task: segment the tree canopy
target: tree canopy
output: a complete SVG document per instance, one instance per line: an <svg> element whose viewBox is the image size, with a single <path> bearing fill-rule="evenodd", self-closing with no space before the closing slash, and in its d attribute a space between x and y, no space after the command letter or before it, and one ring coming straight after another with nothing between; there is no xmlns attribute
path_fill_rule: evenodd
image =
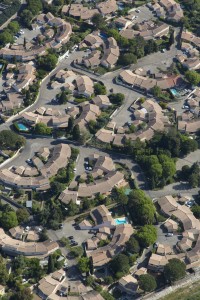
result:
<svg viewBox="0 0 200 300"><path fill-rule="evenodd" d="M136 236L139 242L142 247L147 247L153 244L157 239L157 232L156 228L152 225L146 225L142 227L138 230Z"/></svg>
<svg viewBox="0 0 200 300"><path fill-rule="evenodd" d="M109 98L110 102L114 105L121 106L123 103L125 98L124 94L120 93L115 93L114 95L113 93L109 95Z"/></svg>
<svg viewBox="0 0 200 300"><path fill-rule="evenodd" d="M185 74L186 79L190 82L189 83L195 86L197 86L200 82L200 74L193 70L188 70Z"/></svg>
<svg viewBox="0 0 200 300"><path fill-rule="evenodd" d="M139 277L139 287L145 292L151 292L155 290L157 286L156 280L155 279L152 275L148 274L144 274Z"/></svg>
<svg viewBox="0 0 200 300"><path fill-rule="evenodd" d="M2 227L6 230L10 230L9 229L17 226L18 224L17 216L15 211L4 211L0 216L0 223Z"/></svg>
<svg viewBox="0 0 200 300"><path fill-rule="evenodd" d="M106 92L106 88L103 84L99 83L95 83L94 85L94 89L95 95L106 95L107 91Z"/></svg>
<svg viewBox="0 0 200 300"><path fill-rule="evenodd" d="M119 59L119 63L123 66L126 66L132 64L136 64L137 62L137 57L132 53L125 53L121 55Z"/></svg>
<svg viewBox="0 0 200 300"><path fill-rule="evenodd" d="M138 240L134 237L130 237L129 241L127 242L126 243L126 251L132 254L136 254L140 252L140 246Z"/></svg>
<svg viewBox="0 0 200 300"><path fill-rule="evenodd" d="M129 195L128 206L133 219L136 224L144 225L147 224L151 224L154 222L155 208L153 203L151 199L145 195L145 193L141 190L132 190L130 194Z"/></svg>
<svg viewBox="0 0 200 300"><path fill-rule="evenodd" d="M14 150L16 150L25 145L25 141L26 141L24 137L19 135L14 132L10 130L2 130L0 133L0 148L3 150L9 149Z"/></svg>
<svg viewBox="0 0 200 300"><path fill-rule="evenodd" d="M165 265L164 269L164 273L166 280L172 283L184 277L186 273L186 268L185 263L180 260L176 258L172 258L174 259L170 259L168 263Z"/></svg>
<svg viewBox="0 0 200 300"><path fill-rule="evenodd" d="M113 272L114 272L116 277L119 278L128 273L129 269L130 269L129 260L128 256L127 256L123 254L119 254L119 255L113 257L113 258L110 263L111 268Z"/></svg>
<svg viewBox="0 0 200 300"><path fill-rule="evenodd" d="M35 134L44 135L50 135L52 132L51 128L49 128L46 124L42 123L37 123L35 126L34 130Z"/></svg>
<svg viewBox="0 0 200 300"><path fill-rule="evenodd" d="M79 259L78 264L79 269L81 273L85 273L89 272L90 268L90 261L88 257L83 257Z"/></svg>

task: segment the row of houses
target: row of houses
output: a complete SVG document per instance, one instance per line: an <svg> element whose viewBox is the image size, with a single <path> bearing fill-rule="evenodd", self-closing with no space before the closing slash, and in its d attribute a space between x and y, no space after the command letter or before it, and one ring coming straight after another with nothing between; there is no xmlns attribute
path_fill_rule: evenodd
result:
<svg viewBox="0 0 200 300"><path fill-rule="evenodd" d="M71 148L66 144L58 144L52 149L50 151L47 162L45 163L38 157L34 157L33 162L35 166L34 168L29 168L31 176L25 173L26 168L24 166L16 167L12 167L9 169L4 169L0 170L0 180L3 184L14 187L29 190L46 190L50 188L50 184L49 180L52 176L56 175L59 169L66 166L71 155Z"/></svg>
<svg viewBox="0 0 200 300"><path fill-rule="evenodd" d="M42 14L38 16L36 21L39 27L43 27L47 25L50 26L56 26L57 28L57 32L55 36L47 40L44 45L39 46L38 44L36 45L31 44L31 48L27 49L27 45L24 49L24 45L18 45L21 47L11 47L10 49L9 45L1 49L0 50L0 57L2 57L5 59L10 60L15 58L18 62L19 61L25 62L33 60L38 56L44 55L44 54L48 53L45 51L49 48L56 49L58 49L69 40L72 30L70 23L67 22L60 18L56 18L50 13L46 13L48 14Z"/></svg>
<svg viewBox="0 0 200 300"><path fill-rule="evenodd" d="M110 193L114 187L120 187L126 185L126 182L124 178L124 174L120 172L115 170L115 166L113 161L110 157L106 156L101 156L94 154L89 157L89 162L93 164L92 172L90 170L90 174L94 180L93 182L89 183L79 183L79 186L76 181L72 182L69 187L64 190L59 197L60 201L67 205L71 201L72 201L78 204L77 200L86 197L93 197L99 193L106 195ZM83 173L80 177L83 181L87 179L87 173Z"/></svg>
<svg viewBox="0 0 200 300"><path fill-rule="evenodd" d="M161 38L164 36L168 36L169 32L169 25L164 23L155 24L153 21L148 21L137 24L139 29L135 30L131 28L125 28L120 31L120 35L126 38L131 39L132 39L137 36L140 36L144 38L144 40L156 39Z"/></svg>
<svg viewBox="0 0 200 300"><path fill-rule="evenodd" d="M130 108L133 112L134 119L132 123L133 125L137 126L145 122L147 124L143 130L139 130L134 133L127 133L125 127L121 127L115 128L115 126L111 128L107 129L103 128L98 131L95 136L98 141L105 143L111 143L117 146L123 146L127 140L135 141L138 137L141 141L150 140L154 136L155 131L164 131L166 127L170 126L169 120L164 114L160 106L157 102L152 99L148 99L138 107L136 109L135 106Z"/></svg>
<svg viewBox="0 0 200 300"><path fill-rule="evenodd" d="M181 21L184 15L182 10L181 5L174 0L159 0L159 1L152 3L148 4L148 7L154 11L157 17L160 17L165 18L170 21L177 22Z"/></svg>
<svg viewBox="0 0 200 300"><path fill-rule="evenodd" d="M64 5L62 9L62 13L67 14L71 17L89 21L89 23L91 19L94 15L99 13L103 15L104 17L114 13L118 10L118 6L115 0L108 0L106 1L97 3L95 8L87 8L89 7L82 5L84 4L73 3L69 5Z"/></svg>
<svg viewBox="0 0 200 300"><path fill-rule="evenodd" d="M101 65L107 68L113 68L116 64L119 58L120 53L119 48L115 39L112 37L107 38L105 41L99 36L99 32L94 32L86 36L82 43L80 44L80 48L87 47L89 47L91 50L90 54L87 55L81 59L76 61L76 63L82 64L87 67L89 68L93 68L97 67ZM102 49L102 51L99 50L100 46Z"/></svg>
<svg viewBox="0 0 200 300"><path fill-rule="evenodd" d="M37 286L37 293L40 298L44 300L101 300L105 299L97 292L91 289L91 287L87 287L79 280L71 280L66 277L66 274L64 270L60 269L46 276L40 280Z"/></svg>
<svg viewBox="0 0 200 300"><path fill-rule="evenodd" d="M184 42L190 43L192 45L199 50L200 50L200 37L195 36L194 34L188 31L182 31L181 37L181 41Z"/></svg>
<svg viewBox="0 0 200 300"><path fill-rule="evenodd" d="M178 226L181 224L183 228L182 236L181 240L177 242L176 247L176 254L169 246L165 245L164 251L157 250L157 254L152 254L148 264L148 269L158 272L163 271L164 267L168 262L172 258L178 258L182 260L186 264L186 268L189 269L195 267L199 267L200 263L199 246L200 248L200 222L195 217L188 206L179 204L176 199L172 196L168 195L158 199L158 204L162 212L168 219L164 225L168 232L178 232Z"/></svg>
<svg viewBox="0 0 200 300"><path fill-rule="evenodd" d="M34 82L36 77L35 74L36 69L35 68L32 64L20 64L16 69L16 65L12 64L8 64L6 70L6 78L5 85L3 88L6 98L0 102L0 112L4 113L11 110L18 108L20 108L23 104L23 98L22 93L21 95L22 90L26 89Z"/></svg>
<svg viewBox="0 0 200 300"><path fill-rule="evenodd" d="M197 133L200 128L200 120L199 116L200 110L199 106L200 100L200 89L196 89L192 94L187 100L187 104L189 108L190 109L182 113L181 118L182 119L178 119L178 130L182 132L187 132L185 133L193 134Z"/></svg>
<svg viewBox="0 0 200 300"><path fill-rule="evenodd" d="M145 77L134 73L130 70L123 70L119 75L119 79L125 84L130 87L134 88L147 93L147 92L151 92L151 89L156 86L157 86L163 90L165 90L176 87L182 83L182 80L180 76L176 75L166 76L168 75L162 75L162 77L156 79L154 78L150 78L146 76Z"/></svg>
<svg viewBox="0 0 200 300"><path fill-rule="evenodd" d="M6 234L2 228L0 228L0 247L3 253L7 255L14 256L21 255L29 257L32 257L43 258L48 256L59 248L59 245L55 242L48 240L44 242L27 242L15 239Z"/></svg>

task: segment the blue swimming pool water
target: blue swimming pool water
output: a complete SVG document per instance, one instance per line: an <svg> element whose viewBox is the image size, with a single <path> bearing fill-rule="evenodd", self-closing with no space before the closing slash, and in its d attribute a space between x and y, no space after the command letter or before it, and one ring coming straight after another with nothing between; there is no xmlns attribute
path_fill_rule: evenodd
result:
<svg viewBox="0 0 200 300"><path fill-rule="evenodd" d="M17 123L19 130L24 131L29 131L29 128L25 126L25 125L21 123Z"/></svg>
<svg viewBox="0 0 200 300"><path fill-rule="evenodd" d="M115 219L115 224L117 225L124 224L128 224L128 222L127 218L124 217L122 218Z"/></svg>
<svg viewBox="0 0 200 300"><path fill-rule="evenodd" d="M171 92L173 96L179 96L179 94L176 89L170 89Z"/></svg>
<svg viewBox="0 0 200 300"><path fill-rule="evenodd" d="M119 10L123 10L125 6L124 5L123 3L118 3L118 8Z"/></svg>
<svg viewBox="0 0 200 300"><path fill-rule="evenodd" d="M100 31L99 36L103 39L107 39L108 37L105 33L101 32Z"/></svg>

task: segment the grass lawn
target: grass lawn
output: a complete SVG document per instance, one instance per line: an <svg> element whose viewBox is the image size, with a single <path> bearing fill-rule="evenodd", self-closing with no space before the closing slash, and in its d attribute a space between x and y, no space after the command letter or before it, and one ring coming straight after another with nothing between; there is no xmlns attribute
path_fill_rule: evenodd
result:
<svg viewBox="0 0 200 300"><path fill-rule="evenodd" d="M196 282L194 283L189 285L183 288L179 289L179 290L168 295L160 299L163 300L200 300L200 282Z"/></svg>

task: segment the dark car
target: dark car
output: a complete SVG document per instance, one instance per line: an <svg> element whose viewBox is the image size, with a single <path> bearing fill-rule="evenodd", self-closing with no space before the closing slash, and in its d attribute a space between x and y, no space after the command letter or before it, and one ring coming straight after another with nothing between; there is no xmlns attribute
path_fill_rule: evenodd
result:
<svg viewBox="0 0 200 300"><path fill-rule="evenodd" d="M71 242L71 246L77 246L79 244L77 242L73 242L72 244Z"/></svg>
<svg viewBox="0 0 200 300"><path fill-rule="evenodd" d="M69 236L68 239L72 239L71 240L75 238L73 236Z"/></svg>

